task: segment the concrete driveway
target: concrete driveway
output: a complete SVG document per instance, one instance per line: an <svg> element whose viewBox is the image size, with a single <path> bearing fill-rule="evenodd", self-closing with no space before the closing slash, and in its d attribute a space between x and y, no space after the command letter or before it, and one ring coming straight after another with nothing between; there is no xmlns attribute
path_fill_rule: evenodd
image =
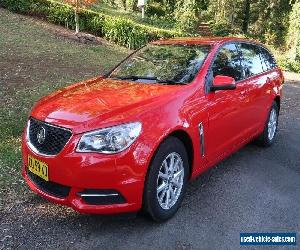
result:
<svg viewBox="0 0 300 250"><path fill-rule="evenodd" d="M52 204L29 192L22 197L12 201L1 216L0 248L19 248L23 249L42 248L55 249L59 248L92 249L239 249L239 232L297 232L299 241L300 221L300 83L296 78L294 82L288 81L284 87L284 96L281 113L279 134L275 145L270 148L264 149L251 144L245 147L190 184L182 206L174 218L163 224L157 224L152 222L140 215L134 216L127 215L107 217L83 215L78 214L70 209ZM297 247L287 247L287 249L299 248L299 243Z"/></svg>

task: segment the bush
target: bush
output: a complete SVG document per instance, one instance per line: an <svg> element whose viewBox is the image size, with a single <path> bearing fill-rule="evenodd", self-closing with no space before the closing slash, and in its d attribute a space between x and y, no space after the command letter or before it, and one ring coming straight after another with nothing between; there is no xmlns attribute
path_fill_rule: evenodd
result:
<svg viewBox="0 0 300 250"><path fill-rule="evenodd" d="M137 5L138 1L136 0L126 0L126 6L127 10L134 11L136 8L137 10Z"/></svg>
<svg viewBox="0 0 300 250"><path fill-rule="evenodd" d="M61 25L65 25L67 22L73 29L75 26L75 15L72 7L67 5L57 4L53 2L54 3L51 3L48 9L47 18L50 22Z"/></svg>
<svg viewBox="0 0 300 250"><path fill-rule="evenodd" d="M0 6L5 7L10 10L16 12L24 14L29 14L29 11L31 6L33 2L32 0L0 0Z"/></svg>
<svg viewBox="0 0 300 250"><path fill-rule="evenodd" d="M159 17L164 16L166 15L166 11L160 4L154 3L152 4L150 4L146 6L146 15L151 16L155 16Z"/></svg>
<svg viewBox="0 0 300 250"><path fill-rule="evenodd" d="M131 48L137 48L142 46L142 45L147 43L150 33L149 35L146 31L139 27L135 26L135 24L131 21L125 19L119 18L105 18L104 29L105 38L118 44L124 46Z"/></svg>
<svg viewBox="0 0 300 250"><path fill-rule="evenodd" d="M270 48L272 52L275 57L278 64L283 70L288 71L299 73L300 73L300 61L295 60L292 58L291 58L289 54L285 49L281 48L279 49L269 45L268 47Z"/></svg>
<svg viewBox="0 0 300 250"><path fill-rule="evenodd" d="M125 10L129 10L132 11L137 8L136 7L138 2L138 0L102 0L104 3L112 7L117 8L121 8Z"/></svg>
<svg viewBox="0 0 300 250"><path fill-rule="evenodd" d="M88 13L84 18L81 16L86 15L86 13L82 13L80 16L80 20L90 20L87 22L85 22L84 27L85 27L84 29L89 31L93 34L97 36L104 37L104 29L105 17L100 15L91 15L89 18Z"/></svg>
<svg viewBox="0 0 300 250"><path fill-rule="evenodd" d="M225 22L217 22L212 24L211 23L210 27L213 34L213 35L218 36L228 36L232 33L231 30L230 25Z"/></svg>
<svg viewBox="0 0 300 250"><path fill-rule="evenodd" d="M148 24L151 25L159 27L163 29L174 29L177 25L176 21L173 15L172 14L168 14L164 16L158 16L154 15L152 16L146 15L145 19L143 21Z"/></svg>
<svg viewBox="0 0 300 250"><path fill-rule="evenodd" d="M91 10L84 9L79 13L80 26L81 30L98 36L105 37L107 40L112 41L122 46L125 46L131 49L136 49L148 43L148 42L162 38L167 38L184 35L182 33L177 31L160 29L144 25L139 24L125 18L108 16ZM61 25L67 25L73 29L75 28L75 20L73 8L69 5L64 4L50 0L0 0L0 6L19 13L41 16L53 23Z"/></svg>
<svg viewBox="0 0 300 250"><path fill-rule="evenodd" d="M284 56L285 57L277 57L277 62L280 67L284 70L293 72L300 73L300 61L298 61L292 60Z"/></svg>

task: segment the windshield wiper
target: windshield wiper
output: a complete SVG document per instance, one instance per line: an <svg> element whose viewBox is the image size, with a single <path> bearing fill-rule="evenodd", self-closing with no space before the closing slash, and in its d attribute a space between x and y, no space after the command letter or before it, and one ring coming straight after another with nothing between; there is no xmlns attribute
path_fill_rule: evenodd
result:
<svg viewBox="0 0 300 250"><path fill-rule="evenodd" d="M185 83L177 82L173 80L157 80L157 83L159 83L171 85L187 85Z"/></svg>
<svg viewBox="0 0 300 250"><path fill-rule="evenodd" d="M156 81L158 83L170 85L185 85L185 83L175 82L177 81L171 80L161 80L156 77L141 76L129 75L131 76L120 77L116 77L113 79L130 80L140 80L138 79L151 80Z"/></svg>
<svg viewBox="0 0 300 250"><path fill-rule="evenodd" d="M116 77L117 79L126 80L137 80L142 79L149 80L153 80L157 81L157 78L155 77L139 76L132 75L130 76L120 77Z"/></svg>

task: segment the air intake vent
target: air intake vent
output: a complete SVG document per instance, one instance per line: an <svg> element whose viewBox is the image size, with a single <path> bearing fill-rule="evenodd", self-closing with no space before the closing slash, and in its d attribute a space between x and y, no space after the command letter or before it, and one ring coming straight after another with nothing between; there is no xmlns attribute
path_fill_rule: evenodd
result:
<svg viewBox="0 0 300 250"><path fill-rule="evenodd" d="M66 198L69 194L71 188L60 184L49 181L48 182L35 175L29 171L27 169L27 174L30 180L42 191L50 195L54 196L58 198Z"/></svg>

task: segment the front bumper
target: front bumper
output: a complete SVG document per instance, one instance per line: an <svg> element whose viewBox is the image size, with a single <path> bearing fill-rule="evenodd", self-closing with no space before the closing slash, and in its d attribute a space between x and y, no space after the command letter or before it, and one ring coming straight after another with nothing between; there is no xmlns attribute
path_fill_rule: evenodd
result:
<svg viewBox="0 0 300 250"><path fill-rule="evenodd" d="M27 144L25 132L23 138L22 148L23 164L22 174L30 188L35 192L41 196L52 202L68 206L81 213L96 214L109 214L131 212L137 211L141 209L145 174L147 170L147 164L143 161L136 160L136 154L137 147L133 147L121 153L113 155L107 155L91 153L76 153L75 148L81 136L74 135L66 146L57 156L53 157L42 156L33 152ZM38 183L31 178L27 169L28 154L29 155L47 164L49 171L49 181L63 187L68 187L69 189L66 196L61 196L42 188ZM108 190L118 194L120 199L114 204L114 199L106 200L107 205L103 202L90 204L90 198L85 197L81 194L90 194L91 190L97 193L104 193Z"/></svg>

